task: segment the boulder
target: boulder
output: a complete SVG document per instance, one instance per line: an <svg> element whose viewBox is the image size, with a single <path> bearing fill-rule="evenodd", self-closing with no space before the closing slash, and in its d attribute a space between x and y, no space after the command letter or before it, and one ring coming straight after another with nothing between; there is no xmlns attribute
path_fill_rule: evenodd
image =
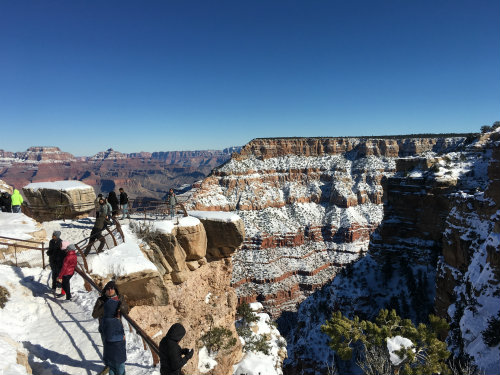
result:
<svg viewBox="0 0 500 375"><path fill-rule="evenodd" d="M9 185L5 182L2 180L0 180L0 193L6 192L12 195L13 191L13 187Z"/></svg>
<svg viewBox="0 0 500 375"><path fill-rule="evenodd" d="M87 216L95 207L95 202L96 196L93 187L82 182L78 181L56 181L54 182L39 182L29 184L22 189L24 195L29 203L29 209L32 215L41 221L46 221L58 219L73 219Z"/></svg>
<svg viewBox="0 0 500 375"><path fill-rule="evenodd" d="M211 260L229 257L241 246L245 238L245 230L243 221L241 219L229 221L221 221L208 218L199 218L205 228L207 235L207 258Z"/></svg>
<svg viewBox="0 0 500 375"><path fill-rule="evenodd" d="M176 237L179 243L184 250L186 254L186 261L194 261L202 258L206 256L207 246L207 235L203 225L199 223L194 226L178 226L176 229Z"/></svg>

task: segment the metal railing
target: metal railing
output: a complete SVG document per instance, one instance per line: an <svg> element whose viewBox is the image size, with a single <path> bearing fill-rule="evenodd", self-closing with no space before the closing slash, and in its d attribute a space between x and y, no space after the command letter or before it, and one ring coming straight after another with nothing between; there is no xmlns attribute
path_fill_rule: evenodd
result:
<svg viewBox="0 0 500 375"><path fill-rule="evenodd" d="M44 242L40 241L27 240L2 236L0 236L0 264L9 265L34 267L40 265L45 269L45 247ZM40 261L41 259L41 263L37 263Z"/></svg>
<svg viewBox="0 0 500 375"><path fill-rule="evenodd" d="M148 214L151 218L160 219L164 219L170 216L170 205L163 201L157 200L145 201L143 205L143 201L130 199L129 202L129 214L133 214L144 213L144 220L146 220ZM188 216L187 210L185 209L184 202L178 202L174 209L177 214L179 207L182 211L183 216Z"/></svg>
<svg viewBox="0 0 500 375"><path fill-rule="evenodd" d="M120 224L118 220L114 220L114 226L107 226L102 230L101 235L94 238L91 236L83 239L75 244L76 247L80 255L84 258L91 253L98 253L106 249L110 249L119 245L124 242L124 235Z"/></svg>

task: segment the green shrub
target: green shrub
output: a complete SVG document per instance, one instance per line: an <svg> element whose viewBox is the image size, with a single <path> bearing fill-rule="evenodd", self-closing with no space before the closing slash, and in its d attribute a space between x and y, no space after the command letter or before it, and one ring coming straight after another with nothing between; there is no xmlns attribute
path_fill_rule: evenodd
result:
<svg viewBox="0 0 500 375"><path fill-rule="evenodd" d="M6 303L8 300L10 296L10 294L8 290L5 287L1 286L0 287L0 308L4 308Z"/></svg>
<svg viewBox="0 0 500 375"><path fill-rule="evenodd" d="M248 303L243 303L237 307L237 311L236 312L237 316L244 320L247 324L258 321L259 319L257 315L253 312Z"/></svg>
<svg viewBox="0 0 500 375"><path fill-rule="evenodd" d="M497 346L500 342L500 314L499 316L490 318L488 321L488 327L483 331L482 332L482 336L484 341L488 346L492 347Z"/></svg>
<svg viewBox="0 0 500 375"><path fill-rule="evenodd" d="M211 354L219 352L221 350L229 349L236 344L236 338L233 337L231 332L229 329L222 327L214 327L209 330L206 334L202 336L201 340Z"/></svg>
<svg viewBox="0 0 500 375"><path fill-rule="evenodd" d="M261 352L266 355L270 355L270 350L271 348L266 336L262 335L257 335L255 336L251 336L248 340L248 342L246 339L245 344L243 350L246 352L252 351L255 352Z"/></svg>

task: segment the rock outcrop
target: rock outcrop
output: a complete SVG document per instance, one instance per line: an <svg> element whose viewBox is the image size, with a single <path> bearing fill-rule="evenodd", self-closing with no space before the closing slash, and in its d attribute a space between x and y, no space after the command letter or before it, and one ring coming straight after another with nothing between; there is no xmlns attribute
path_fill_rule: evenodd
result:
<svg viewBox="0 0 500 375"><path fill-rule="evenodd" d="M215 170L203 182L188 204L189 209L204 210L220 210L236 212L243 220L247 237L241 250L233 255L234 267L233 280L240 302L262 301L266 310L275 317L285 310L294 311L297 305L316 289L333 279L342 266L351 262L367 252L371 236L382 221L384 214L384 186L398 170L414 169L420 164L427 165L427 160L457 149L466 142L467 136L443 137L402 137L380 138L290 138L253 140L228 162ZM447 188L436 183L429 187L429 193L445 194ZM432 220L422 225L432 227Z"/></svg>
<svg viewBox="0 0 500 375"><path fill-rule="evenodd" d="M95 203L96 195L92 187L79 181L57 181L53 182L47 182L33 183L29 184L23 188L23 193L29 203L30 213L39 221L45 221L59 219L72 219L86 216L95 209Z"/></svg>

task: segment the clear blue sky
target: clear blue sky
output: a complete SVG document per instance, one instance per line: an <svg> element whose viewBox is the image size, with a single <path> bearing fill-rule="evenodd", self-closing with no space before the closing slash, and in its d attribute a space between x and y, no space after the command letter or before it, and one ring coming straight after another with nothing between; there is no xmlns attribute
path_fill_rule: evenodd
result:
<svg viewBox="0 0 500 375"><path fill-rule="evenodd" d="M175 150L215 149L244 144L255 137L372 135L432 132L475 132L483 125L500 119L500 1L496 0L369 0L365 1L303 0L158 1L90 0L3 0L0 11L0 150L21 151L32 145L54 145L76 155L89 155L111 147L121 152Z"/></svg>

